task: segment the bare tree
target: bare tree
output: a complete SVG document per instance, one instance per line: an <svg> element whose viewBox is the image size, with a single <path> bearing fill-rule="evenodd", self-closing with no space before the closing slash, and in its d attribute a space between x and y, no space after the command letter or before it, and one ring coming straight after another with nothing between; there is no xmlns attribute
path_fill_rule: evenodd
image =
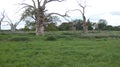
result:
<svg viewBox="0 0 120 67"><path fill-rule="evenodd" d="M50 13L46 15L45 16L45 12L48 11L46 9L46 5L49 3L57 1L55 2L61 2L65 0L31 0L33 4L33 5L28 4L24 3L22 3L20 4L25 6L22 8L25 8L29 11L25 11L28 13L26 14L30 16L35 20L36 34L36 35L40 36L38 35L44 35L44 26L46 18L54 14L64 17L67 16L65 15L67 14L63 15L56 13ZM25 14L24 16L26 16Z"/></svg>
<svg viewBox="0 0 120 67"><path fill-rule="evenodd" d="M22 21L20 20L14 23L13 22L6 14L6 18L7 20L3 22L8 22L8 25L10 25L12 33L13 31L13 34L16 30L17 25Z"/></svg>
<svg viewBox="0 0 120 67"><path fill-rule="evenodd" d="M0 23L0 32L1 30L1 24L5 17L4 12L5 12L4 10L1 14Z"/></svg>
<svg viewBox="0 0 120 67"><path fill-rule="evenodd" d="M83 21L83 33L87 33L88 31L88 27L86 18L85 14L85 10L87 6L86 7L86 2L85 0L83 4L82 4L78 1L77 0L79 7L80 5L81 11L80 9L76 9L81 12L82 17Z"/></svg>
<svg viewBox="0 0 120 67"><path fill-rule="evenodd" d="M85 14L85 10L87 6L86 3L86 1L84 0L84 2L80 1L82 0L77 1L79 0L76 0L80 8L79 9L69 10L70 11L79 11L81 13L83 22L82 21L83 25L82 23L83 31L83 33L88 33L88 27L86 18Z"/></svg>

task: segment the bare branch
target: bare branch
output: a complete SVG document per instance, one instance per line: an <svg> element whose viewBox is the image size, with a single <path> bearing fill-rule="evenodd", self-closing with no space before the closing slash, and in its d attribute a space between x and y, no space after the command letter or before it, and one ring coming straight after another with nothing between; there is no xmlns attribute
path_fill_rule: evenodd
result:
<svg viewBox="0 0 120 67"><path fill-rule="evenodd" d="M24 3L20 3L19 5L26 5L23 7L29 7L36 8L34 6Z"/></svg>
<svg viewBox="0 0 120 67"><path fill-rule="evenodd" d="M16 27L21 21L21 20L17 22L15 24Z"/></svg>
<svg viewBox="0 0 120 67"><path fill-rule="evenodd" d="M68 16L66 11L65 15L62 15L58 13L50 13L45 17L48 17L52 15L58 15L62 17L67 17L65 16L69 17Z"/></svg>
<svg viewBox="0 0 120 67"><path fill-rule="evenodd" d="M36 7L36 5L34 0L32 0L34 7L35 9Z"/></svg>
<svg viewBox="0 0 120 67"><path fill-rule="evenodd" d="M40 2L41 1L37 0L38 6L39 9L40 7Z"/></svg>
<svg viewBox="0 0 120 67"><path fill-rule="evenodd" d="M50 0L47 2L51 2L55 1L59 2L66 1L64 0Z"/></svg>
<svg viewBox="0 0 120 67"><path fill-rule="evenodd" d="M49 1L45 0L44 1L42 7L44 9L45 9L45 5L48 3L55 1L59 2L66 1L64 0L47 0Z"/></svg>
<svg viewBox="0 0 120 67"><path fill-rule="evenodd" d="M8 22L8 23L11 27L12 23L12 21L6 14L6 19L7 17L8 21L4 21L4 22Z"/></svg>
<svg viewBox="0 0 120 67"><path fill-rule="evenodd" d="M34 16L30 16L35 20L36 20Z"/></svg>
<svg viewBox="0 0 120 67"><path fill-rule="evenodd" d="M64 17L70 17L66 14L68 13L66 11L65 15L62 15L58 13L50 13L45 17L48 17L52 15L57 15L62 17L69 22L70 20Z"/></svg>
<svg viewBox="0 0 120 67"><path fill-rule="evenodd" d="M84 13L79 9L75 9L73 10L69 10L66 12L74 11L78 11L82 14Z"/></svg>
<svg viewBox="0 0 120 67"><path fill-rule="evenodd" d="M1 23L4 19L5 17L4 12L5 14L5 9L2 14L1 12L2 19L1 17L0 20L0 31L1 29Z"/></svg>
<svg viewBox="0 0 120 67"><path fill-rule="evenodd" d="M86 1L84 1L84 5L83 5L77 0L76 0L78 4L81 8L86 8L87 6L86 5Z"/></svg>
<svg viewBox="0 0 120 67"><path fill-rule="evenodd" d="M1 12L2 18L0 20L0 24L2 22L5 17L4 12L5 14L5 9L2 14Z"/></svg>
<svg viewBox="0 0 120 67"><path fill-rule="evenodd" d="M45 8L46 3L47 5L47 0L44 0L42 7L44 10Z"/></svg>
<svg viewBox="0 0 120 67"><path fill-rule="evenodd" d="M58 15L64 17L66 16L64 15L63 15L56 13L51 13L46 16L48 17L54 14L54 15Z"/></svg>

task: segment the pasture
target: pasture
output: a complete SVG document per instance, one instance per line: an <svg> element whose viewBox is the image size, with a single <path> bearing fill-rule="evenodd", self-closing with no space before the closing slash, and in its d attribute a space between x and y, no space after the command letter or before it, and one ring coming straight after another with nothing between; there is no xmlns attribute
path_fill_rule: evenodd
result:
<svg viewBox="0 0 120 67"><path fill-rule="evenodd" d="M105 31L100 33L96 33L82 34L79 32L69 32L63 31L65 32L47 32L45 36L43 36L39 37L34 35L34 33L1 33L0 36L0 67L120 67L120 32L115 31L107 32Z"/></svg>

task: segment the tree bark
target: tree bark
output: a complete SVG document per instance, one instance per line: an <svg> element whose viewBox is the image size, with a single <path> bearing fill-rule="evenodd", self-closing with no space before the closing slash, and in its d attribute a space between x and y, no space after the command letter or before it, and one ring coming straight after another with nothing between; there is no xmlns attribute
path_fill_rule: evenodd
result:
<svg viewBox="0 0 120 67"><path fill-rule="evenodd" d="M85 15L85 8L84 6L82 15L83 19L83 33L88 33L88 27Z"/></svg>
<svg viewBox="0 0 120 67"><path fill-rule="evenodd" d="M15 26L11 26L11 31L14 33L16 31L16 27Z"/></svg>
<svg viewBox="0 0 120 67"><path fill-rule="evenodd" d="M39 8L36 12L36 16L35 14L36 18L36 21L35 19L36 23L35 25L37 26L35 26L36 28L36 35L39 36L43 36L44 34L44 26L45 16L42 8Z"/></svg>
<svg viewBox="0 0 120 67"><path fill-rule="evenodd" d="M16 25L15 25L11 23L10 27L11 25L11 32L14 33L16 32Z"/></svg>
<svg viewBox="0 0 120 67"><path fill-rule="evenodd" d="M83 25L83 33L88 33L88 27L85 22Z"/></svg>
<svg viewBox="0 0 120 67"><path fill-rule="evenodd" d="M43 36L44 34L44 25L42 24L37 24L36 22L36 35L39 36Z"/></svg>

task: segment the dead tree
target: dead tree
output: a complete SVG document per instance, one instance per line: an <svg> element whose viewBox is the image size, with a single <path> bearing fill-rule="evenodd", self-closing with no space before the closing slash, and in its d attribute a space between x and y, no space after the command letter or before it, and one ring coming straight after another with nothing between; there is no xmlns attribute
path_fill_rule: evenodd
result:
<svg viewBox="0 0 120 67"><path fill-rule="evenodd" d="M1 24L5 17L4 12L5 12L4 10L2 14L1 12L0 24L0 32L1 30Z"/></svg>
<svg viewBox="0 0 120 67"><path fill-rule="evenodd" d="M13 34L16 30L16 28L21 21L21 20L14 23L13 22L7 15L6 18L7 20L3 22L8 22L8 26L9 24L11 28L11 32L13 32Z"/></svg>
<svg viewBox="0 0 120 67"><path fill-rule="evenodd" d="M45 14L47 10L46 9L46 5L49 3L57 1L55 2L61 2L65 0L31 0L33 4L33 5L28 4L24 3L19 4L22 5L24 5L23 9L24 8L30 8L32 10L31 17L35 20L36 34L37 36L44 35L44 29L45 19L50 16L54 14L64 17L67 16L65 15L67 14L63 15L56 13L50 13L46 15Z"/></svg>
<svg viewBox="0 0 120 67"><path fill-rule="evenodd" d="M81 13L82 17L82 21L83 33L88 33L88 26L85 14L85 10L87 6L85 0L84 3L81 3L81 2L77 0L77 2L80 8L72 10L68 10L71 11L79 11Z"/></svg>
<svg viewBox="0 0 120 67"><path fill-rule="evenodd" d="M88 27L85 14L85 10L87 6L86 5L86 4L85 0L83 4L82 4L77 0L78 4L81 9L75 9L79 11L80 11L80 12L82 16L83 22L83 33L87 33L88 31Z"/></svg>

